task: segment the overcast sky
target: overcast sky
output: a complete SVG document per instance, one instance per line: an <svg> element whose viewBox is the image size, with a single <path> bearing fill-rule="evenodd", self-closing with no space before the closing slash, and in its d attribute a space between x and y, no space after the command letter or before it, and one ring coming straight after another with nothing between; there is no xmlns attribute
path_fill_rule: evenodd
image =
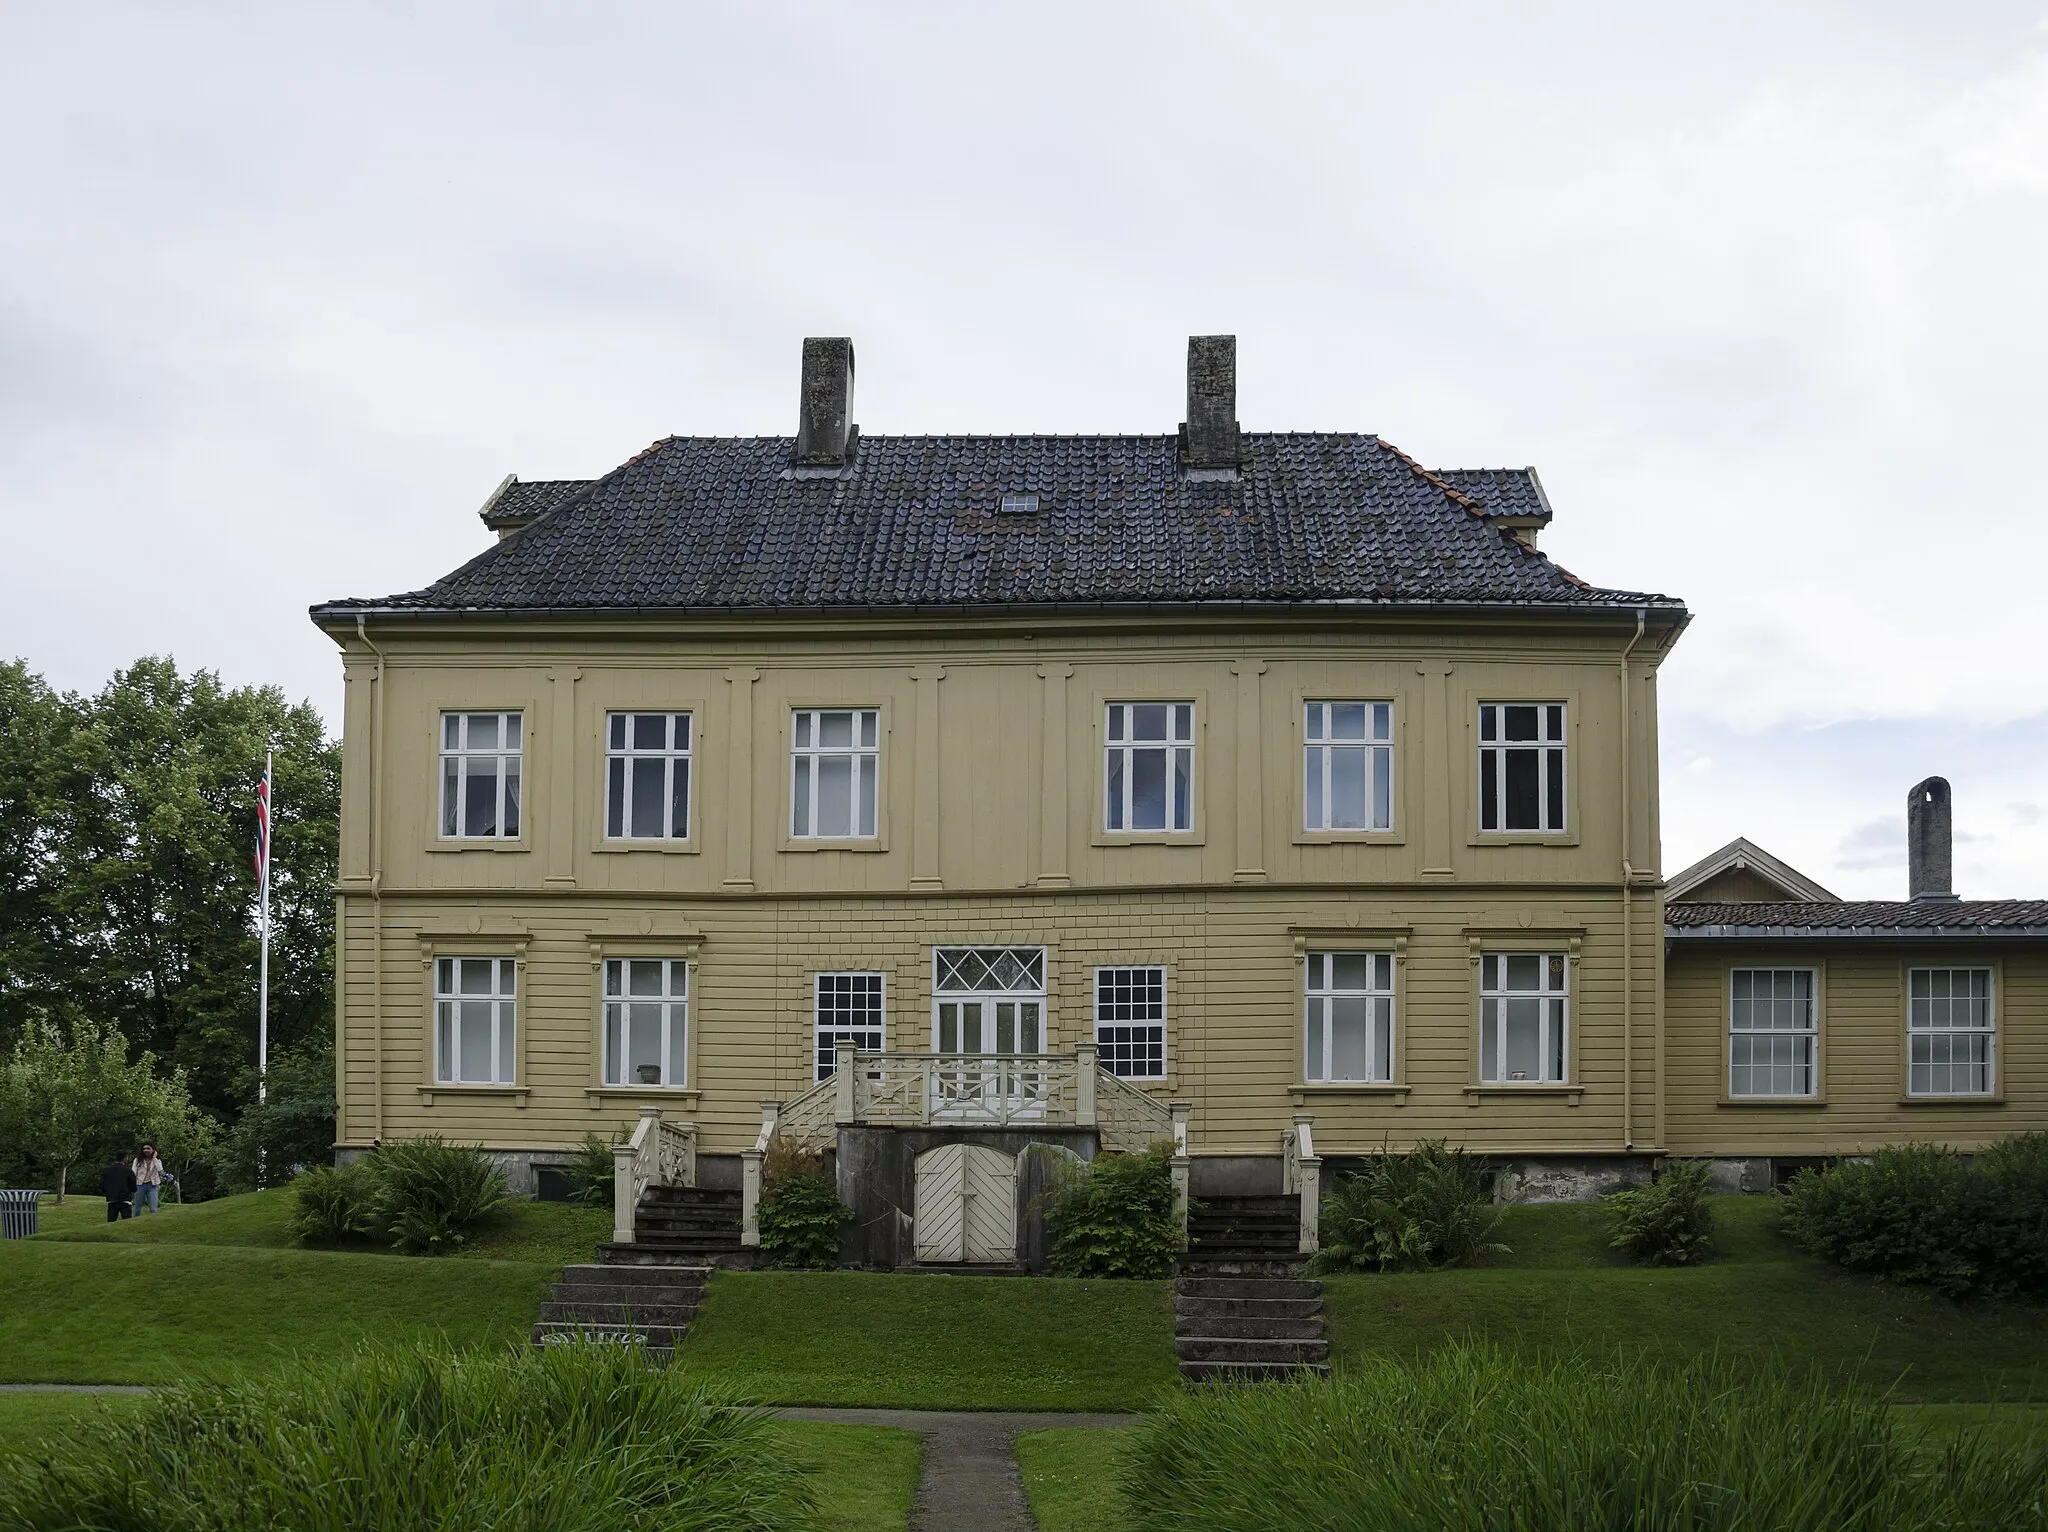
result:
<svg viewBox="0 0 2048 1532"><path fill-rule="evenodd" d="M663 435L792 432L800 336L851 333L860 348L859 422L870 431L1171 431L1181 417L1185 336L1236 332L1245 428L1372 430L1431 466L1537 465L1557 515L1544 547L1590 581L1682 595L1696 614L1662 681L1666 870L1745 833L1844 896L1902 897L1905 790L1934 771L1955 783L1961 893L2048 897L2048 742L2041 429L2048 393L2048 3L1913 4L945 5L0 5L0 651L75 689L148 652L310 698L335 719L339 665L304 613L314 600L417 588L485 546L474 511L501 477L591 477Z"/></svg>

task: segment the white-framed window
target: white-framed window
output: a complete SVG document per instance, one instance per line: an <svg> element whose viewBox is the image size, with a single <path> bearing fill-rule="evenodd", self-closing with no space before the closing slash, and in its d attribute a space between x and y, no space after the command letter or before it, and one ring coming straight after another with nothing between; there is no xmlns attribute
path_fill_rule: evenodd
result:
<svg viewBox="0 0 2048 1532"><path fill-rule="evenodd" d="M1391 829L1393 756L1391 734L1392 704L1387 702L1309 702L1304 705L1304 828L1309 831L1383 831Z"/></svg>
<svg viewBox="0 0 2048 1532"><path fill-rule="evenodd" d="M835 1072L837 1047L844 1046L866 1051L881 1051L885 1046L885 976L878 972L819 972L814 977L815 1079L824 1080Z"/></svg>
<svg viewBox="0 0 2048 1532"><path fill-rule="evenodd" d="M689 963L685 959L619 958L605 960L603 1079L608 1087L682 1088L688 1083L688 1003Z"/></svg>
<svg viewBox="0 0 2048 1532"><path fill-rule="evenodd" d="M1808 1097L1817 1093L1817 976L1814 969L1736 968L1730 973L1730 1034L1729 1093L1731 1097Z"/></svg>
<svg viewBox="0 0 2048 1532"><path fill-rule="evenodd" d="M1132 966L1128 967L1098 967L1095 971L1095 1037L1100 1065L1116 1076L1138 1079L1165 1079L1166 1021L1166 969L1161 966Z"/></svg>
<svg viewBox="0 0 2048 1532"><path fill-rule="evenodd" d="M1045 955L1043 947L965 947L934 949L933 1047L943 1054L1030 1054L1044 1051Z"/></svg>
<svg viewBox="0 0 2048 1532"><path fill-rule="evenodd" d="M1909 974L1909 1095L1991 1095L1995 1079L1995 1002L1993 972L1988 968L1910 969Z"/></svg>
<svg viewBox="0 0 2048 1532"><path fill-rule="evenodd" d="M1481 1079L1489 1083L1561 1083L1568 1078L1567 1025L1568 961L1562 953L1486 953L1481 956Z"/></svg>
<svg viewBox="0 0 2048 1532"><path fill-rule="evenodd" d="M1310 952L1305 955L1307 1001L1304 1076L1310 1082L1357 1082L1384 1083L1392 1081L1394 1006L1393 958L1390 953L1354 952Z"/></svg>
<svg viewBox="0 0 2048 1532"><path fill-rule="evenodd" d="M1566 827L1566 784L1565 705L1561 703L1487 703L1479 706L1480 744L1479 748L1481 829L1487 832L1562 832Z"/></svg>
<svg viewBox="0 0 2048 1532"><path fill-rule="evenodd" d="M523 718L520 712L444 712L441 716L441 837L465 839L514 839L520 834L520 812Z"/></svg>
<svg viewBox="0 0 2048 1532"><path fill-rule="evenodd" d="M875 709L797 710L792 717L792 839L836 839L873 838L876 834L879 712Z"/></svg>
<svg viewBox="0 0 2048 1532"><path fill-rule="evenodd" d="M689 837L692 735L693 721L689 713L614 712L607 716L606 785L606 838L617 840L684 840Z"/></svg>
<svg viewBox="0 0 2048 1532"><path fill-rule="evenodd" d="M1193 744L1193 703L1109 703L1105 737L1105 828L1112 832L1187 831L1192 828L1194 751Z"/></svg>
<svg viewBox="0 0 2048 1532"><path fill-rule="evenodd" d="M515 1022L517 961L510 957L440 957L435 963L436 1079L441 1084L510 1085L516 1084Z"/></svg>

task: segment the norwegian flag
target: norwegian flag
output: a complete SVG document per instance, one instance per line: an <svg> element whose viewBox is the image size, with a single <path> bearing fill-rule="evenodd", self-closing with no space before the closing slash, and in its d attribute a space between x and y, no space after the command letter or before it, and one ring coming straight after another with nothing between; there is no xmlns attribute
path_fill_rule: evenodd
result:
<svg viewBox="0 0 2048 1532"><path fill-rule="evenodd" d="M258 836L255 857L255 868L259 882L265 878L270 852L271 826L271 764L268 758L257 791Z"/></svg>

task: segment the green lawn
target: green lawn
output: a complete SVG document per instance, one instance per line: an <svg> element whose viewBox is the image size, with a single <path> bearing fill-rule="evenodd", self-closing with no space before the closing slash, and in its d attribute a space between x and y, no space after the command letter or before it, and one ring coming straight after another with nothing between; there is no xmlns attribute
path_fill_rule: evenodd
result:
<svg viewBox="0 0 2048 1532"><path fill-rule="evenodd" d="M90 1421L131 1411L141 1403L141 1395L35 1392L0 1394L0 1448L32 1448L46 1439L59 1437Z"/></svg>
<svg viewBox="0 0 2048 1532"><path fill-rule="evenodd" d="M695 1375L728 1384L750 1399L796 1404L952 1409L1091 1410L1142 1408L1177 1381L1168 1283L847 1273L720 1273L712 1279L700 1319L678 1352L676 1363Z"/></svg>
<svg viewBox="0 0 2048 1532"><path fill-rule="evenodd" d="M2048 1309L2038 1305L1961 1306L1933 1294L1849 1275L1802 1254L1775 1230L1782 1204L1772 1197L1714 1199L1720 1242L1717 1258L1695 1269L1636 1268L1605 1246L1604 1209L1594 1206L1511 1208L1499 1235L1514 1253L1482 1268L1422 1274L1349 1276L1325 1279L1326 1323L1336 1361L1428 1349L1455 1335L1480 1333L1515 1350L1642 1351L1674 1360L1714 1352L1739 1361L1823 1370L1904 1401L2048 1400Z"/></svg>
<svg viewBox="0 0 2048 1532"><path fill-rule="evenodd" d="M1061 1428L1024 1434L1017 1439L1017 1455L1026 1495L1041 1532L1129 1532L1127 1506L1116 1482L1116 1457L1128 1429Z"/></svg>
<svg viewBox="0 0 2048 1532"><path fill-rule="evenodd" d="M788 1439L795 1454L815 1471L822 1525L834 1532L902 1532L907 1523L921 1466L922 1442L915 1432L888 1428L788 1421L775 1428Z"/></svg>

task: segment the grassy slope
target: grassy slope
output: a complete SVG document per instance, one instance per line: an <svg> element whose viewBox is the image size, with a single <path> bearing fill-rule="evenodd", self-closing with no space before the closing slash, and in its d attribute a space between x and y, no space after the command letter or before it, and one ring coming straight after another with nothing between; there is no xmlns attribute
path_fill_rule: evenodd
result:
<svg viewBox="0 0 2048 1532"><path fill-rule="evenodd" d="M727 1383L749 1398L778 1403L922 1408L1094 1410L1141 1407L1177 1381L1167 1283L840 1273L720 1273L712 1281L702 1316L678 1353L678 1363L695 1375Z"/></svg>
<svg viewBox="0 0 2048 1532"><path fill-rule="evenodd" d="M1017 1455L1026 1495L1041 1532L1125 1532L1130 1525L1126 1503L1116 1482L1116 1455L1126 1432L1118 1429L1077 1429L1061 1428L1024 1434L1017 1439Z"/></svg>
<svg viewBox="0 0 2048 1532"><path fill-rule="evenodd" d="M1964 1308L1934 1295L1850 1276L1803 1255L1775 1231L1781 1204L1770 1198L1716 1198L1719 1258L1693 1270L1634 1267L1605 1246L1603 1208L1582 1206L1512 1208L1499 1236L1515 1253L1490 1267L1437 1273L1344 1277L1325 1280L1326 1321L1337 1359L1425 1350L1454 1335L1477 1332L1517 1350L1642 1350L1676 1360L1709 1351L1744 1361L1818 1367L1910 1401L2048 1399L2048 1309L2020 1304Z"/></svg>
<svg viewBox="0 0 2048 1532"><path fill-rule="evenodd" d="M791 1443L792 1450L816 1473L822 1525L834 1532L901 1532L907 1523L921 1466L921 1440L915 1432L887 1428L784 1421L775 1428Z"/></svg>
<svg viewBox="0 0 2048 1532"><path fill-rule="evenodd" d="M0 1448L30 1448L47 1439L59 1437L109 1413L119 1414L136 1408L144 1397L137 1395L38 1392L0 1394Z"/></svg>

